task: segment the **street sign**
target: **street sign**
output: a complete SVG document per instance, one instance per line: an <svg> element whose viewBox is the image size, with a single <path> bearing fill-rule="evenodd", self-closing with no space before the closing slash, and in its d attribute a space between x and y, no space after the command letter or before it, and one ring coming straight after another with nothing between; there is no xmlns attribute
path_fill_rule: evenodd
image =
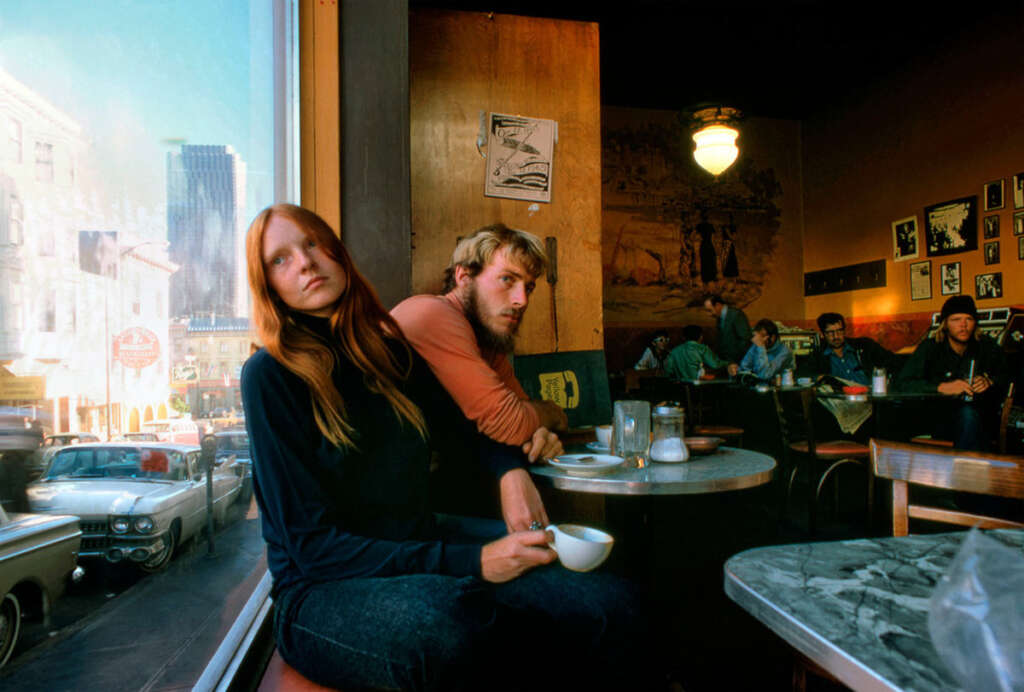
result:
<svg viewBox="0 0 1024 692"><path fill-rule="evenodd" d="M127 368L140 369L154 363L159 359L160 353L159 337L153 332L141 327L131 327L115 337L113 348L113 358L118 360Z"/></svg>

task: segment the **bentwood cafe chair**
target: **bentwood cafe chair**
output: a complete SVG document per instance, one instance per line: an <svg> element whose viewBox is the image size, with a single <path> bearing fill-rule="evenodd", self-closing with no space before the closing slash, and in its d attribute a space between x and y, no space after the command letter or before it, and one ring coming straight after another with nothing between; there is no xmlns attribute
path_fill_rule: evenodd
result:
<svg viewBox="0 0 1024 692"><path fill-rule="evenodd" d="M842 439L822 441L816 439L814 422L815 406L815 392L813 388L806 388L793 393L798 399L798 407L784 406L782 396L777 389L772 389L772 398L777 419L784 465L782 473L787 475L783 510L787 512L792 497L794 484L802 469L807 479L808 487L808 527L811 534L816 533L822 492L830 478L834 480L833 493L833 509L838 509L840 498L837 473L840 468L847 465L855 465L864 469L865 475L866 528L870 534L874 503L874 479L869 462L869 447L856 441Z"/></svg>

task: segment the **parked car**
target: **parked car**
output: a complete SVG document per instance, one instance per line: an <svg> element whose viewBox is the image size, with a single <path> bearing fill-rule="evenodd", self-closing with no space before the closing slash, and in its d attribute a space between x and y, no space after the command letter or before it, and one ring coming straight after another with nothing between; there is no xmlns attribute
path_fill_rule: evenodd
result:
<svg viewBox="0 0 1024 692"><path fill-rule="evenodd" d="M155 432L127 432L122 435L122 439L125 441L146 442L154 442L161 441Z"/></svg>
<svg viewBox="0 0 1024 692"><path fill-rule="evenodd" d="M72 516L32 514L7 514L0 506L0 669L6 664L16 647L22 622L36 620L46 622L53 604L63 593L69 580L82 574L76 565L81 536L78 517Z"/></svg>
<svg viewBox="0 0 1024 692"><path fill-rule="evenodd" d="M160 441L181 444L198 445L200 441L199 427L193 420L184 418L164 419L147 421L142 424L143 431L155 434Z"/></svg>
<svg viewBox="0 0 1024 692"><path fill-rule="evenodd" d="M239 430L223 430L213 434L217 442L216 453L216 459L220 463L236 464L242 473L242 487L239 498L240 502L248 502L252 496L252 465L248 434L244 429Z"/></svg>
<svg viewBox="0 0 1024 692"><path fill-rule="evenodd" d="M33 451L26 459L25 466L28 481L34 480L42 476L49 462L58 450L66 446L89 442L99 442L100 438L96 434L85 432L59 433L47 436L39 449Z"/></svg>
<svg viewBox="0 0 1024 692"><path fill-rule="evenodd" d="M42 478L28 486L29 506L36 512L77 515L81 518L82 540L80 555L86 558L104 558L110 562L131 561L146 573L165 569L179 544L193 537L205 527L207 518L206 478L200 463L199 446L162 443L141 444L124 442L83 444L63 448L55 454ZM223 523L230 504L236 500L241 487L240 473L231 464L221 464L213 469L213 515L215 521Z"/></svg>
<svg viewBox="0 0 1024 692"><path fill-rule="evenodd" d="M76 432L72 433L62 433L52 434L45 437L42 444L43 447L64 446L88 442L99 442L100 438L96 434L85 432Z"/></svg>

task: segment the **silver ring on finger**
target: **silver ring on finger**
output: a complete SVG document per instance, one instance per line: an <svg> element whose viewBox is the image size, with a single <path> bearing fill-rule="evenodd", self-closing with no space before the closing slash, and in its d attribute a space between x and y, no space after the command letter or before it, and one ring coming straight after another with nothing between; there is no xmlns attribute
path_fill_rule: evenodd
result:
<svg viewBox="0 0 1024 692"><path fill-rule="evenodd" d="M530 531L531 530L538 530L542 528L542 526L541 522L537 521L532 521L529 526Z"/></svg>

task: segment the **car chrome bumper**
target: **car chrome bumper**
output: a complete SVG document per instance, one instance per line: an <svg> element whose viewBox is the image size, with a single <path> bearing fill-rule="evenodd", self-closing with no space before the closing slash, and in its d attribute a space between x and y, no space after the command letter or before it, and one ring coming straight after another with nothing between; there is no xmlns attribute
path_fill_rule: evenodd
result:
<svg viewBox="0 0 1024 692"><path fill-rule="evenodd" d="M89 535L83 537L82 544L79 553L79 557L96 558L102 557L111 562L119 562L125 560L143 562L164 548L166 531L159 534L143 536L128 536L116 534L109 534L101 536Z"/></svg>

